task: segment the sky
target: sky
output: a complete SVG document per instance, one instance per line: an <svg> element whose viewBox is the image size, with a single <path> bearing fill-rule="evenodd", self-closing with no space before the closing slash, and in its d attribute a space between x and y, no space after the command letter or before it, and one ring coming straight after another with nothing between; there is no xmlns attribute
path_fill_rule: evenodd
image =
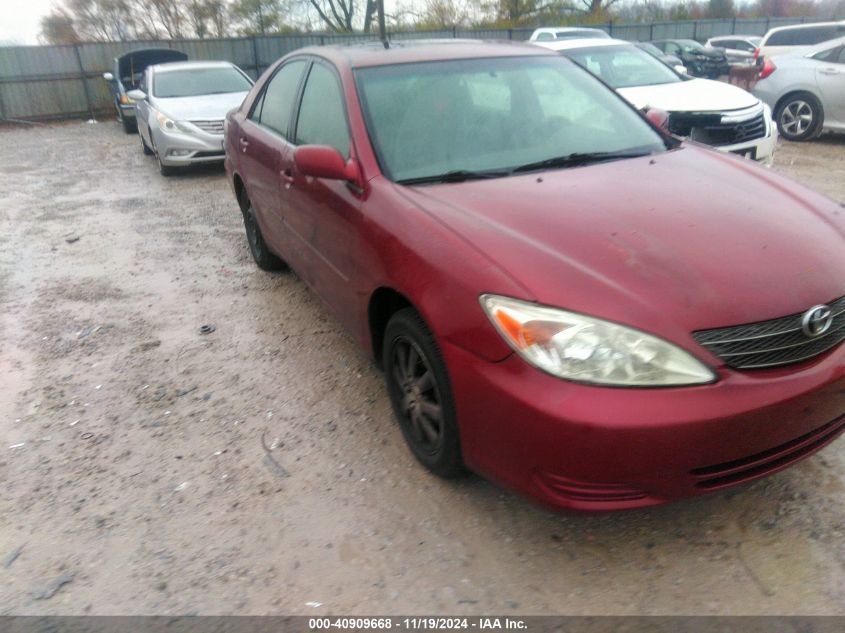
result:
<svg viewBox="0 0 845 633"><path fill-rule="evenodd" d="M49 13L56 0L0 0L0 42L9 42L19 44L38 44L37 38L40 31L40 19Z"/></svg>

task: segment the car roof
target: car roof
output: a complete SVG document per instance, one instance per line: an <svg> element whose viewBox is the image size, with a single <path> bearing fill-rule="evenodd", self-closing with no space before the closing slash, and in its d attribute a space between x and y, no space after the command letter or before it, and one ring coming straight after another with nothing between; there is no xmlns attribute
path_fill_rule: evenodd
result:
<svg viewBox="0 0 845 633"><path fill-rule="evenodd" d="M758 35L746 35L739 34L735 35L724 35L716 36L709 38L709 41L730 40L747 40L756 39L760 40L764 36Z"/></svg>
<svg viewBox="0 0 845 633"><path fill-rule="evenodd" d="M773 33L787 30L791 30L807 28L818 28L841 25L845 25L845 20L841 20L837 21L833 21L810 23L806 23L776 27L769 30L766 35L767 37Z"/></svg>
<svg viewBox="0 0 845 633"><path fill-rule="evenodd" d="M230 68L234 66L232 63L224 61L180 61L178 62L168 62L154 65L152 68L157 72L167 72L179 70L185 70L211 68Z"/></svg>
<svg viewBox="0 0 845 633"><path fill-rule="evenodd" d="M544 33L572 32L581 31L596 31L605 32L605 30L594 27L540 27L534 30L533 34Z"/></svg>
<svg viewBox="0 0 845 633"><path fill-rule="evenodd" d="M601 39L593 38L581 38L579 39L573 39L554 41L533 42L532 44L557 51L591 47L624 46L622 45L633 46L634 44L628 41L608 38Z"/></svg>
<svg viewBox="0 0 845 633"><path fill-rule="evenodd" d="M387 50L380 41L344 46L311 46L294 51L291 55L311 55L323 57L340 66L347 66L353 68L433 61L444 61L456 59L466 59L549 55L553 53L532 44L507 41L486 41L462 39L449 39L443 40L422 39L391 41Z"/></svg>

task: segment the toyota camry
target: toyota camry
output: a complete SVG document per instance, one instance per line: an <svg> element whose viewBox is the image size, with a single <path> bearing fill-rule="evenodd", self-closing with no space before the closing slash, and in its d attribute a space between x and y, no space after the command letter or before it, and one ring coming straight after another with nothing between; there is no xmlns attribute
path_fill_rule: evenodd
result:
<svg viewBox="0 0 845 633"><path fill-rule="evenodd" d="M743 159L671 137L593 75L564 57L533 45L459 42L301 48L269 68L226 122L226 169L243 217L249 248L258 267L270 270L288 265L320 297L383 369L390 401L410 451L429 471L446 478L473 471L555 507L582 510L632 509L723 489L781 470L834 441L845 425L845 209L825 197Z"/></svg>

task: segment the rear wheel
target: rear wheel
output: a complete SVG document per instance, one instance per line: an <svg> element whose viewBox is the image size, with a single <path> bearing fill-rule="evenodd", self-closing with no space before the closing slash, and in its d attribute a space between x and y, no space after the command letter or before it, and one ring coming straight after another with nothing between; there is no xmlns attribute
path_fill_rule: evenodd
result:
<svg viewBox="0 0 845 633"><path fill-rule="evenodd" d="M823 110L821 104L815 96L806 92L798 92L784 98L778 105L775 116L779 132L784 138L794 141L806 141L816 135L823 122Z"/></svg>
<svg viewBox="0 0 845 633"><path fill-rule="evenodd" d="M407 443L417 460L433 473L444 478L452 478L466 474L461 451L458 424L446 367L434 338L418 314L410 307L393 314L386 328L383 349L383 363L388 391L393 409Z"/></svg>
<svg viewBox="0 0 845 633"><path fill-rule="evenodd" d="M254 210L251 205L247 205L246 209L242 210L244 221L245 229L250 251L256 264L263 270L271 271L283 269L286 265L281 259L271 252L264 239L257 221Z"/></svg>

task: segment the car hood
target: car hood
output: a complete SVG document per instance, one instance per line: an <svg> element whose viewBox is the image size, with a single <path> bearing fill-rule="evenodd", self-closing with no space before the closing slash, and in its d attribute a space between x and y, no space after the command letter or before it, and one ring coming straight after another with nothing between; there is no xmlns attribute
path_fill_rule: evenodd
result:
<svg viewBox="0 0 845 633"><path fill-rule="evenodd" d="M702 112L736 110L746 108L759 103L758 99L745 90L723 82L697 78L675 83L619 88L617 92L639 109L648 106L662 109L671 112Z"/></svg>
<svg viewBox="0 0 845 633"><path fill-rule="evenodd" d="M695 349L690 333L696 330L748 323L797 313L845 294L845 209L828 199L744 160L699 147L686 146L660 155L482 181L396 188L399 192L464 238L527 291L523 298L632 325ZM497 288L480 288L478 292L496 292Z"/></svg>
<svg viewBox="0 0 845 633"><path fill-rule="evenodd" d="M185 121L196 120L207 120L224 119L228 111L240 106L248 92L238 92L230 93L178 98L156 98L154 106L159 110L175 120Z"/></svg>

